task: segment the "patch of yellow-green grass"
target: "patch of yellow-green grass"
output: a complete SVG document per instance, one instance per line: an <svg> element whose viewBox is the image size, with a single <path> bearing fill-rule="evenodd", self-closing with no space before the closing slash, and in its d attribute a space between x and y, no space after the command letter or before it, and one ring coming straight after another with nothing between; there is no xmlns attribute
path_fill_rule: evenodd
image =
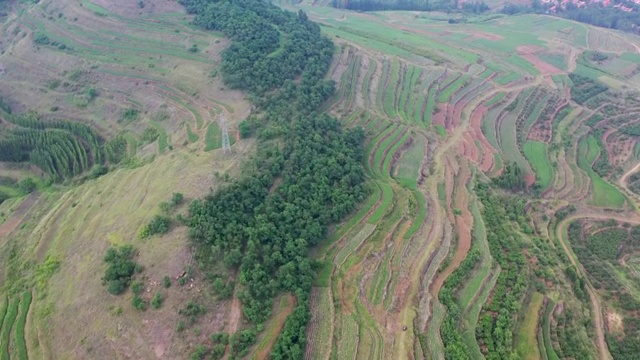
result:
<svg viewBox="0 0 640 360"><path fill-rule="evenodd" d="M414 181L417 181L421 164L424 158L424 138L421 136L414 136L413 141L408 149L403 153L397 166L396 174L398 179L410 179Z"/></svg>
<svg viewBox="0 0 640 360"><path fill-rule="evenodd" d="M362 228L357 234L348 240L346 244L338 253L334 259L334 264L337 266L341 266L345 259L354 251L373 233L376 228L376 225L366 223Z"/></svg>
<svg viewBox="0 0 640 360"><path fill-rule="evenodd" d="M220 128L217 123L213 122L208 125L205 140L205 146L204 151L209 151L220 148L222 145L222 136Z"/></svg>
<svg viewBox="0 0 640 360"><path fill-rule="evenodd" d="M5 316L7 312L9 301L7 297L5 296L4 295L1 301L2 301L0 304L0 328L1 330L4 320Z"/></svg>
<svg viewBox="0 0 640 360"><path fill-rule="evenodd" d="M315 288L312 290L310 310L312 315L308 325L307 346L307 351L310 359L325 359L330 355L333 333L332 333L334 309L329 286L322 288Z"/></svg>
<svg viewBox="0 0 640 360"><path fill-rule="evenodd" d="M558 360L560 359L554 349L552 339L550 333L550 317L555 307L555 302L548 300L543 316L542 325L542 333L543 337L542 341L546 352L547 360Z"/></svg>
<svg viewBox="0 0 640 360"><path fill-rule="evenodd" d="M540 310L544 299L544 295L535 291L532 295L524 313L523 312L524 318L520 324L516 339L516 349L520 359L533 360L539 359L540 357L537 344L537 332L539 321Z"/></svg>
<svg viewBox="0 0 640 360"><path fill-rule="evenodd" d="M442 341L440 337L440 327L447 310L437 299L433 299L432 316L428 327L425 342L426 340L426 349L429 355L428 358L437 359L444 358L444 349Z"/></svg>
<svg viewBox="0 0 640 360"><path fill-rule="evenodd" d="M151 123L157 130L159 134L158 141L159 152L161 153L165 151L168 147L169 146L167 133L165 129L161 124L156 121L151 121Z"/></svg>
<svg viewBox="0 0 640 360"><path fill-rule="evenodd" d="M355 303L360 327L360 331L357 354L359 359L381 359L382 357L384 346L384 342L378 328L376 320L371 316L369 311L364 307L359 299L355 299Z"/></svg>
<svg viewBox="0 0 640 360"><path fill-rule="evenodd" d="M194 143L198 141L199 140L199 136L195 133L193 132L189 123L186 123L186 128L188 139L190 143Z"/></svg>
<svg viewBox="0 0 640 360"><path fill-rule="evenodd" d="M444 126L442 125L436 125L435 128L437 133L440 137L441 139L445 139L447 135L447 132Z"/></svg>
<svg viewBox="0 0 640 360"><path fill-rule="evenodd" d="M350 314L343 316L341 334L338 346L338 359L354 359L357 352L359 332L359 326L354 317L355 316Z"/></svg>

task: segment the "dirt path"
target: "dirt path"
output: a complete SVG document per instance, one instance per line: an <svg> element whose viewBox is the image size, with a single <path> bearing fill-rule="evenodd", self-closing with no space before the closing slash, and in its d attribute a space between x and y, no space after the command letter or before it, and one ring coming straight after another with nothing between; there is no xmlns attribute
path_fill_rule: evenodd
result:
<svg viewBox="0 0 640 360"><path fill-rule="evenodd" d="M556 236L573 265L577 268L580 276L584 276L584 272L575 258L569 246L565 240L563 235L565 227L572 222L579 219L606 220L611 219L636 225L640 225L640 218L636 213L626 216L618 214L605 214L594 212L589 212L581 214L574 214L566 218L557 225L556 232ZM605 336L604 323L602 313L602 305L598 295L587 281L587 288L591 302L591 306L596 334L596 343L601 360L608 360L612 359L606 343Z"/></svg>
<svg viewBox="0 0 640 360"><path fill-rule="evenodd" d="M626 191L635 195L635 193L634 193L628 189L627 178L633 174L639 171L640 171L640 162L633 167L621 176L618 181L618 185L622 188L626 190Z"/></svg>
<svg viewBox="0 0 640 360"><path fill-rule="evenodd" d="M271 331L265 332L264 337L271 333L274 334L279 334L284 326L287 316L292 313L295 307L296 303L296 299L293 295L289 294L285 296L288 298L288 306L284 309L279 309L275 317L271 320L274 324ZM268 358L272 348L276 341L279 336L272 336L268 343L263 350L258 353L255 358L261 360L267 359ZM284 301L284 297L283 299L280 301Z"/></svg>
<svg viewBox="0 0 640 360"><path fill-rule="evenodd" d="M571 47L569 52L568 63L568 68L567 73L571 73L574 72L577 66L577 58L579 54L578 50L576 48L572 47Z"/></svg>
<svg viewBox="0 0 640 360"><path fill-rule="evenodd" d="M622 36L612 31L610 33L611 35L620 39L624 42L630 45L635 48L637 53L640 54L640 47L634 43L626 39Z"/></svg>
<svg viewBox="0 0 640 360"><path fill-rule="evenodd" d="M229 322L228 333L233 334L237 331L239 322L241 315L241 305L239 300L237 296L233 296L232 303L231 301L231 306L229 318Z"/></svg>

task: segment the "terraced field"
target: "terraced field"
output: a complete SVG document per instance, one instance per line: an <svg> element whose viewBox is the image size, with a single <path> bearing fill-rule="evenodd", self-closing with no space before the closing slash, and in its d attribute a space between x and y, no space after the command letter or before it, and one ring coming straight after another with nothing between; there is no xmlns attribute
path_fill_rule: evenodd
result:
<svg viewBox="0 0 640 360"><path fill-rule="evenodd" d="M614 100L620 109L633 106L615 99L614 89L574 102L569 75L576 58L557 57L556 49L565 48L579 54L582 25L548 18L525 18L532 23L543 23L549 28L526 35L508 17L494 21L502 26L513 26L508 34L491 28L492 21L475 25L444 26L432 21L430 15L413 16L391 12L371 14L346 12L304 2L292 8L306 10L340 46L331 75L340 88L329 108L348 127L363 127L368 134L366 167L373 191L361 210L338 227L331 240L331 245L316 252L328 265L321 272L323 294L332 293L338 318L320 329L316 322L308 334L310 344L317 344L316 333L324 340L330 330L338 340L346 327L358 330L358 340L341 341L319 358L344 356L362 358L485 358L499 345L485 340L499 341L500 325L513 334L513 343L503 343L504 351L520 358L558 359L563 344L551 341L549 335L562 325L565 342L570 330L574 340L595 345L582 348L593 355L608 352L586 332L579 332L575 321L559 323L553 315L563 318L563 311L594 308L588 301L583 303L562 288L572 280L551 274L564 273L563 254L554 254L556 215L566 211L605 214L600 207L627 208L628 200L608 181L632 163L630 151L633 141L614 132L596 144L593 125L585 125L588 116L608 110L604 104ZM487 193L479 200L475 186L503 173L507 163L519 167L525 191L513 191L509 196ZM521 260L502 259L495 246L514 247L487 237L487 232L505 231L522 238ZM501 208L521 214L497 225L486 208L488 202L501 202ZM598 148L607 148L622 160L609 159L607 173L597 174ZM428 41L439 42L426 54L413 44L420 35L444 33ZM542 38L576 31L554 49L542 43ZM518 293L503 283L516 273L520 275ZM514 309L508 319L496 315L504 305ZM316 345L308 345L306 359L316 358ZM479 56L492 62L466 62ZM500 58L510 49L519 55ZM481 29L491 34L469 35ZM462 45L464 55L453 47ZM610 122L607 128L620 128Z"/></svg>

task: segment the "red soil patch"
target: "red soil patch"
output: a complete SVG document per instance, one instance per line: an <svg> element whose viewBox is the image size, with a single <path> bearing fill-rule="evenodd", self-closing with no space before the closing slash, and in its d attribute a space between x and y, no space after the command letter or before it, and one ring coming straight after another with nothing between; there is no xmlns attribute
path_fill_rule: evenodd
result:
<svg viewBox="0 0 640 360"><path fill-rule="evenodd" d="M438 104L434 113L432 120L433 125L440 125L444 126L445 124L446 113L447 113L449 105L447 104Z"/></svg>
<svg viewBox="0 0 640 360"><path fill-rule="evenodd" d="M525 45L517 47L517 53L522 57L533 64L536 68L543 75L560 74L564 72L556 67L545 62L538 58L535 54L536 54L547 49L538 46L530 45Z"/></svg>
<svg viewBox="0 0 640 360"><path fill-rule="evenodd" d="M483 39L493 41L499 41L504 39L504 37L500 35L489 33L481 32L477 32L467 38L465 38L465 40L469 39L470 40L479 39Z"/></svg>
<svg viewBox="0 0 640 360"><path fill-rule="evenodd" d="M560 74L565 73L559 69L554 66L543 61L536 56L532 54L528 54L526 55L520 55L525 59L533 64L536 68L543 75L549 75Z"/></svg>
<svg viewBox="0 0 640 360"><path fill-rule="evenodd" d="M519 55L534 54L541 52L546 50L546 48L540 46L532 45L524 45L517 47L516 50Z"/></svg>
<svg viewBox="0 0 640 360"><path fill-rule="evenodd" d="M449 266L437 276L432 286L432 293L437 296L444 282L451 273L459 266L466 256L471 246L471 230L473 218L468 209L468 192L465 191L467 182L469 178L469 168L462 166L457 178L457 189L455 201L455 208L460 210L463 213L460 215L456 215L454 220L458 237L458 241L455 254Z"/></svg>
<svg viewBox="0 0 640 360"><path fill-rule="evenodd" d="M489 172L493 168L494 164L494 156L495 150L485 137L481 129L481 123L485 113L488 110L486 106L480 105L473 110L471 117L471 130L473 131L475 139L479 140L481 144L482 148L482 160L480 165L482 172Z"/></svg>
<svg viewBox="0 0 640 360"><path fill-rule="evenodd" d="M237 296L234 296L231 303L231 309L230 309L228 333L233 335L237 331L239 322L241 315L241 307L240 302Z"/></svg>
<svg viewBox="0 0 640 360"><path fill-rule="evenodd" d="M621 75L626 78L632 77L636 73L637 65L633 64L626 67L621 71Z"/></svg>
<svg viewBox="0 0 640 360"><path fill-rule="evenodd" d="M479 154L473 138L469 132L464 134L464 140L460 143L459 147L461 151L465 158L476 163L478 162Z"/></svg>
<svg viewBox="0 0 640 360"><path fill-rule="evenodd" d="M535 174L527 174L524 176L524 180L527 187L532 187L530 186L534 185L536 179Z"/></svg>

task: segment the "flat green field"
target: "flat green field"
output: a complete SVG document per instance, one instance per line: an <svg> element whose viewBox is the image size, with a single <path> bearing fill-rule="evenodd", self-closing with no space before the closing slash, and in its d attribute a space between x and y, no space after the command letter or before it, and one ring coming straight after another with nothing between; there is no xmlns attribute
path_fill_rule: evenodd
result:
<svg viewBox="0 0 640 360"><path fill-rule="evenodd" d="M605 207L620 208L625 204L626 200L624 196L613 186L600 177L591 167L596 158L600 153L600 149L598 144L596 138L591 135L586 138L582 138L579 143L578 150L578 164L581 169L586 172L591 180L592 196L593 205Z"/></svg>
<svg viewBox="0 0 640 360"><path fill-rule="evenodd" d="M523 146L523 153L531 165L536 175L537 180L542 190L547 189L551 183L553 176L553 169L548 157L548 146L546 143L537 141L527 141Z"/></svg>

